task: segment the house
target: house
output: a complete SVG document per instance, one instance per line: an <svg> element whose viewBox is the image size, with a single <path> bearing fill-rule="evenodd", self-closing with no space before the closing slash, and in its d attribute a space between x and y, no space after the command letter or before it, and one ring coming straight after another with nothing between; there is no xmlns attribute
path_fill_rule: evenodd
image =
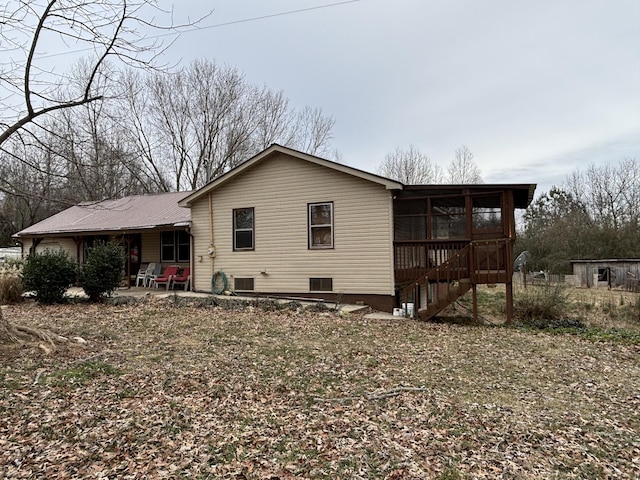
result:
<svg viewBox="0 0 640 480"><path fill-rule="evenodd" d="M82 262L85 249L98 239L118 239L128 251L128 274L136 273L140 263L157 262L191 266L191 289L204 292L231 290L239 293L366 304L389 313L400 304L411 304L422 319L430 318L471 289L477 315L476 288L479 284L502 283L507 286L506 314L509 321L512 314L512 249L515 238L514 209L527 207L533 199L535 184L409 185L275 144L195 191L135 197L76 206L15 234L29 252L49 247L62 248Z"/></svg>
<svg viewBox="0 0 640 480"><path fill-rule="evenodd" d="M126 272L129 279L136 276L141 264L160 261L163 265L174 264L188 267L191 261L190 210L178 206L178 202L192 192L175 192L159 194L130 196L115 200L107 200L99 202L87 202L76 205L16 233L13 237L22 244L24 254L52 249L66 251L70 257L80 263L86 258L87 249L99 241L116 241L121 243L125 249L126 257Z"/></svg>
<svg viewBox="0 0 640 480"><path fill-rule="evenodd" d="M565 282L577 287L596 288L623 288L630 291L640 291L640 259L600 259L598 260L571 260L573 275L565 275Z"/></svg>
<svg viewBox="0 0 640 480"><path fill-rule="evenodd" d="M528 207L536 185L408 185L275 144L182 199L179 205L190 209L193 244L192 270L195 290L209 291L216 272L223 272L229 289L239 292L302 298L317 298L353 303L360 302L388 312L400 303L413 303L422 318L433 316L469 289L473 289L475 305L476 285L484 283L503 283L507 285L507 319L512 315L512 248L515 237L514 209Z"/></svg>

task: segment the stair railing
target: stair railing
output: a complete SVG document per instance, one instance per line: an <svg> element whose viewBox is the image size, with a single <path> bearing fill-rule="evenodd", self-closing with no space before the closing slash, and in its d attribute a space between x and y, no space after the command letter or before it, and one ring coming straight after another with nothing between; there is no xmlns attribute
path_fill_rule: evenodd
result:
<svg viewBox="0 0 640 480"><path fill-rule="evenodd" d="M499 274L504 271L509 250L507 246L510 239L496 239L492 240L480 240L470 242L441 264L432 268L426 273L420 276L400 291L400 304L413 303L413 317L417 316L421 306L421 291L424 287L426 298L424 307L428 307L432 302L429 285L434 284L458 282L464 279L469 279L475 283L475 278L480 271L484 272L486 278L499 279Z"/></svg>
<svg viewBox="0 0 640 480"><path fill-rule="evenodd" d="M431 303L429 288L429 284L449 283L467 278L469 278L472 258L472 244L470 243L464 247L438 266L434 267L403 289L401 290L400 295L401 303L414 303L413 317L416 316L421 305L421 290L424 285L427 298L426 299L426 307Z"/></svg>

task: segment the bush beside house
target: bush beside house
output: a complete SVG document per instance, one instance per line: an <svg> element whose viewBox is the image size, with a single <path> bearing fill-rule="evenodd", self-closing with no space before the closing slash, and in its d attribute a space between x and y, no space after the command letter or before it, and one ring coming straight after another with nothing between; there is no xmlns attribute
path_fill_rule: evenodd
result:
<svg viewBox="0 0 640 480"><path fill-rule="evenodd" d="M77 267L75 262L71 260L64 251L59 251L45 250L44 252L31 254L25 260L22 272L22 282L24 290L34 292L36 300L41 303L51 304L52 303L62 303L66 290L74 284L77 274Z"/></svg>
<svg viewBox="0 0 640 480"><path fill-rule="evenodd" d="M113 243L101 243L88 250L87 260L80 270L79 279L79 284L88 296L91 301L97 301L106 296L110 296L118 287L122 281L125 259L122 247Z"/></svg>

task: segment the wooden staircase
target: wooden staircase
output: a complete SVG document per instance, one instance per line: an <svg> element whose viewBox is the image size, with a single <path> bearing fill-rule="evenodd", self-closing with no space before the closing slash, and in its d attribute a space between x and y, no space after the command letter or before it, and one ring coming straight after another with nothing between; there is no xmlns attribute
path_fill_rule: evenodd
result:
<svg viewBox="0 0 640 480"><path fill-rule="evenodd" d="M499 240L477 241L471 242L444 261L400 290L400 303L414 303L414 314L423 320L431 319L466 293L477 284L490 283L506 283L510 274L508 270L507 261L509 250L508 240L498 239Z"/></svg>

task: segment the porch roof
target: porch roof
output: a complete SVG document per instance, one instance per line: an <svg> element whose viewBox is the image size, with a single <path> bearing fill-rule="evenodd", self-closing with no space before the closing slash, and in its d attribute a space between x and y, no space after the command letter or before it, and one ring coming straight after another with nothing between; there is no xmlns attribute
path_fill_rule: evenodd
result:
<svg viewBox="0 0 640 480"><path fill-rule="evenodd" d="M514 198L514 208L527 208L532 201L538 184L433 184L428 185L405 185L402 194L405 197L410 197L422 194L426 196L442 195L463 194L467 192L473 194L512 190Z"/></svg>
<svg viewBox="0 0 640 480"><path fill-rule="evenodd" d="M14 237L26 237L85 233L92 234L152 229L156 228L185 226L189 225L191 217L190 209L178 206L178 202L192 193L192 191L130 196L118 199L82 203L69 208L16 233Z"/></svg>

